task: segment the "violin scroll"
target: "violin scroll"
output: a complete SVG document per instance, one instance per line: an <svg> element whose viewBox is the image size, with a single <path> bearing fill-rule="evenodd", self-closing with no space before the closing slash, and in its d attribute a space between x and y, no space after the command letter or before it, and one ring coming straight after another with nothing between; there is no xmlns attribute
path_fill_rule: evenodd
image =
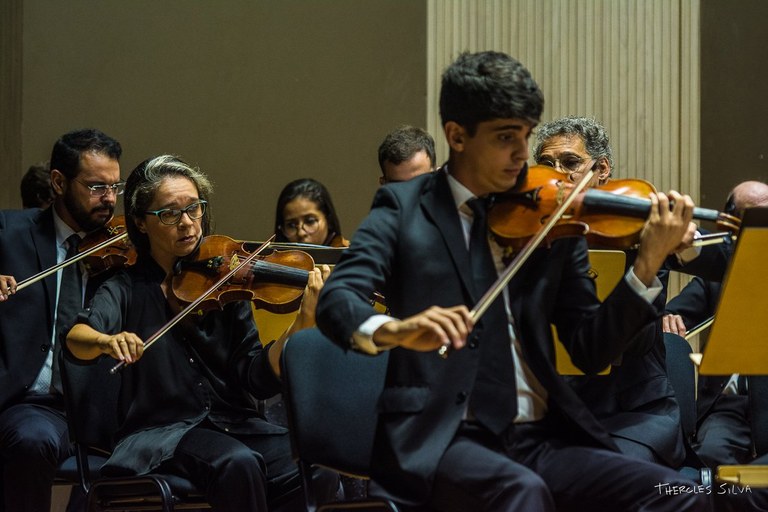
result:
<svg viewBox="0 0 768 512"><path fill-rule="evenodd" d="M80 253L84 253L100 245L104 246L84 257L82 261L85 270L91 277L96 276L111 269L122 268L132 265L136 262L137 254L127 235L124 216L115 216L101 228L86 235L81 242L78 249Z"/></svg>

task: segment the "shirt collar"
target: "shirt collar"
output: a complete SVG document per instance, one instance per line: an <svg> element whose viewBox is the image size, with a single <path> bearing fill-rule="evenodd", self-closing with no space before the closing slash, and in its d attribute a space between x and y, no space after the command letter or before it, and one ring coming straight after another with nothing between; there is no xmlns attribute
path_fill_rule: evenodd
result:
<svg viewBox="0 0 768 512"><path fill-rule="evenodd" d="M474 194L456 179L452 176L446 163L444 167L448 178L448 182L454 201L456 209L459 210L463 204L467 201L476 197Z"/></svg>
<svg viewBox="0 0 768 512"><path fill-rule="evenodd" d="M56 237L56 243L57 247L62 247L66 250L65 244L66 240L73 234L77 233L82 239L85 233L83 232L76 232L64 222L58 214L53 206L51 208L53 214Z"/></svg>

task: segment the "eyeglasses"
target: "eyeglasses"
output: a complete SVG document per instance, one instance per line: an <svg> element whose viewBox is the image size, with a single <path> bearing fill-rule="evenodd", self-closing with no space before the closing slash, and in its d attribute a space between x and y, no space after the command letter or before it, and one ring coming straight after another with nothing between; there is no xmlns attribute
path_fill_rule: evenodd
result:
<svg viewBox="0 0 768 512"><path fill-rule="evenodd" d="M95 197L102 197L106 195L111 191L117 196L123 194L125 189L125 182L118 182L110 185L104 184L90 185L77 179L73 180L76 181L84 186L90 190L90 196Z"/></svg>
<svg viewBox="0 0 768 512"><path fill-rule="evenodd" d="M297 220L286 221L281 227L283 233L288 236L294 236L298 233L299 229L303 229L306 234L311 235L317 232L320 227L321 221L318 217L310 216L301 221Z"/></svg>
<svg viewBox="0 0 768 512"><path fill-rule="evenodd" d="M543 165L552 167L561 172L572 173L579 170L580 167L586 159L573 155L568 155L561 159L553 159L546 157L540 159L536 164Z"/></svg>
<svg viewBox="0 0 768 512"><path fill-rule="evenodd" d="M181 209L173 209L167 208L154 211L146 211L145 214L149 214L156 215L162 224L169 225L175 225L179 223L183 214L186 213L191 220L196 220L201 218L205 213L207 201L203 200L200 200Z"/></svg>

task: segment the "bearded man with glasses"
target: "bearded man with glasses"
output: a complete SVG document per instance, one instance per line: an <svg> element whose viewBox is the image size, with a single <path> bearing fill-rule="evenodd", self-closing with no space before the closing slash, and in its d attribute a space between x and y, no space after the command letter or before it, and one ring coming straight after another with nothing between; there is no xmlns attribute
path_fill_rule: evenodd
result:
<svg viewBox="0 0 768 512"><path fill-rule="evenodd" d="M102 227L113 217L118 196L123 192L119 162L122 150L119 142L98 130L86 129L66 133L54 145L50 162L51 185L56 198L47 209L0 210L0 352L0 469L2 477L0 508L8 512L49 510L51 505L51 488L58 465L71 454L58 369L58 354L67 330L83 303L106 276L92 279L82 274L79 264L71 265L15 294L17 282L42 272L74 254L83 236Z"/></svg>

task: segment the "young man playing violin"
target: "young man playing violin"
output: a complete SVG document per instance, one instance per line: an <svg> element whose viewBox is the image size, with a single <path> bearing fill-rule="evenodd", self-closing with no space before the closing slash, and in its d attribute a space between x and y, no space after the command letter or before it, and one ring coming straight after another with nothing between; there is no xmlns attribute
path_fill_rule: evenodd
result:
<svg viewBox="0 0 768 512"><path fill-rule="evenodd" d="M690 494L670 496L659 492L659 484L693 486L671 469L653 463L633 460L618 452L610 437L555 371L550 327L553 323L576 364L587 373L598 372L632 346L638 334L652 325L659 312L650 304L658 290L655 275L669 252L678 245L691 217L692 200L675 192L655 195L636 264L601 306L589 275L586 242L581 238L564 238L538 250L477 322L468 310L492 284L501 263L501 249L489 241L483 206L474 200L510 190L527 179L528 140L543 110L543 95L527 70L517 60L496 51L461 55L443 74L440 103L444 132L450 148L449 161L440 171L378 189L370 212L320 294L317 316L319 328L341 346L373 354L389 349L386 383L378 404L379 416L372 457L373 490L405 503L441 511L586 510L707 510L706 496ZM365 299L379 289L391 304L392 317L379 316Z"/></svg>
<svg viewBox="0 0 768 512"><path fill-rule="evenodd" d="M117 197L122 191L119 162L121 147L117 141L97 130L81 130L66 133L54 145L51 158L51 183L56 197L52 205L44 210L0 211L0 295L0 470L2 474L2 503L6 512L50 510L51 488L57 467L71 452L58 375L58 354L65 331L98 281L80 275L79 265L73 265L27 287L14 294L18 282L46 270L65 259L68 252L74 252L76 239L103 226L113 215Z"/></svg>
<svg viewBox="0 0 768 512"><path fill-rule="evenodd" d="M673 468L682 466L686 453L682 434L679 406L667 377L664 340L660 320L655 329L649 330L620 358L612 363L610 372L605 375L565 377L569 383L609 433L621 452L633 457L663 464ZM613 167L612 151L606 129L595 119L569 115L543 124L536 129L536 146L533 153L536 164L550 166L563 173L565 178L574 182L578 181L591 160L595 174L589 186L604 185L610 178ZM654 300L654 307L664 308L666 296L665 290ZM656 274L665 289L668 275L665 267ZM631 265L637 251L627 251L627 266Z"/></svg>
<svg viewBox="0 0 768 512"><path fill-rule="evenodd" d="M264 510L290 495L302 502L298 469L292 459L287 430L267 422L257 410L253 398L264 399L280 393L279 359L287 334L314 325L315 300L330 269L326 266L308 271L307 284L295 322L280 338L262 347L249 301L230 302L201 316L189 315L145 351L143 344L172 318L178 303L171 278L180 259L194 254L204 236L209 235L210 215L207 207L211 191L210 181L203 173L171 155L165 155L146 160L131 173L126 184L126 228L138 254L136 264L112 277L98 290L91 307L78 318L66 341L73 357L91 361L105 354L128 365L120 373L119 427L116 446L103 471L110 474L168 473L186 478L204 493L214 511ZM322 489L331 497L339 487L336 476L320 472Z"/></svg>

